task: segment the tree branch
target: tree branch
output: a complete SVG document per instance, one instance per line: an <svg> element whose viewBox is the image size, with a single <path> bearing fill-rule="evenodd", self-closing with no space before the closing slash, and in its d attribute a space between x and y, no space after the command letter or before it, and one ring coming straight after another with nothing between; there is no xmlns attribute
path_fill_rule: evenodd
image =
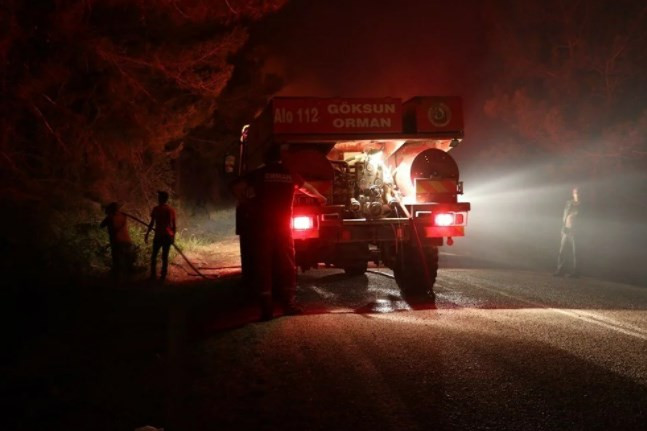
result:
<svg viewBox="0 0 647 431"><path fill-rule="evenodd" d="M53 128L48 121L40 109L32 103L31 106L33 110L37 115L41 119L45 125L47 129L54 137L56 141L66 154L71 154L67 146L57 132Z"/></svg>
<svg viewBox="0 0 647 431"><path fill-rule="evenodd" d="M233 8L229 2L229 0L224 0L226 4L230 10L230 11L236 15L240 14L234 9Z"/></svg>

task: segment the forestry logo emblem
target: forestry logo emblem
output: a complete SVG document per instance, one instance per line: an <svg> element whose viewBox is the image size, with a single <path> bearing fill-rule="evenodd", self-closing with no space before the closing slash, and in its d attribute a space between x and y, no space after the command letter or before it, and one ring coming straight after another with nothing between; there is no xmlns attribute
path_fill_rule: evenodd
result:
<svg viewBox="0 0 647 431"><path fill-rule="evenodd" d="M441 102L433 103L428 110L427 115L430 122L436 127L442 127L447 126L451 120L451 110L446 104Z"/></svg>

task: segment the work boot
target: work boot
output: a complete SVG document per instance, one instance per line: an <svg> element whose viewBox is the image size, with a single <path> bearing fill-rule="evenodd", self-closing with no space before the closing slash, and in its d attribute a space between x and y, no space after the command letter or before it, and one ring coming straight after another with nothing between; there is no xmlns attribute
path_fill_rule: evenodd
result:
<svg viewBox="0 0 647 431"><path fill-rule="evenodd" d="M265 298L261 299L261 321L268 321L273 319L274 310L273 303L271 298Z"/></svg>
<svg viewBox="0 0 647 431"><path fill-rule="evenodd" d="M294 302L291 302L286 305L283 308L284 315L289 316L300 315L304 312L303 308L298 305Z"/></svg>

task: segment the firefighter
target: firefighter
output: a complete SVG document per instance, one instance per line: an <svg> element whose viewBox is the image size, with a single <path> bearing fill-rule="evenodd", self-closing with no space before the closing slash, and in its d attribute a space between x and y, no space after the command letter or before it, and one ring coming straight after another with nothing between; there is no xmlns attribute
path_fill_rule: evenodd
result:
<svg viewBox="0 0 647 431"><path fill-rule="evenodd" d="M563 212L560 247L558 257L557 268L554 274L556 276L561 276L578 277L579 273L577 268L576 249L576 243L575 239L577 223L577 219L580 207L580 202L578 192L578 187L572 188L572 199L567 201ZM567 263L570 259L571 265L570 270L567 270Z"/></svg>
<svg viewBox="0 0 647 431"><path fill-rule="evenodd" d="M285 315L295 315L303 312L295 302L296 286L296 274L295 253L291 227L292 211L292 204L295 188L325 204L326 198L298 174L290 171L281 161L281 151L279 145L272 145L265 156L265 164L248 174L233 186L233 190L239 202L247 208L254 208L255 222L244 224L247 231L240 238L248 241L245 247L241 247L241 251L251 253L251 259L241 256L243 260L249 267L248 274L254 287L260 292L261 320L273 319L273 308L272 288L275 281Z"/></svg>
<svg viewBox="0 0 647 431"><path fill-rule="evenodd" d="M173 244L176 232L176 214L174 209L167 204L169 195L166 191L158 191L158 205L154 207L151 213L151 219L145 237L145 243L148 243L149 234L151 230L155 229L151 259L151 268L150 279L154 281L156 278L156 271L157 259L160 249L162 250L162 265L160 277L161 283L165 280L168 269L168 257L171 245Z"/></svg>
<svg viewBox="0 0 647 431"><path fill-rule="evenodd" d="M251 251L250 231L254 221L253 201L247 197L246 192L247 185L242 178L238 178L230 184L230 188L237 202L235 216L235 232L239 237L239 247L241 259L242 280L242 284L244 288L251 292L253 288L251 277L252 272Z"/></svg>
<svg viewBox="0 0 647 431"><path fill-rule="evenodd" d="M112 259L112 275L117 282L121 282L128 273L132 271L135 258L133 246L129 233L126 215L120 211L120 205L116 202L112 202L106 206L105 211L106 216L99 226L102 228L107 228L109 236Z"/></svg>

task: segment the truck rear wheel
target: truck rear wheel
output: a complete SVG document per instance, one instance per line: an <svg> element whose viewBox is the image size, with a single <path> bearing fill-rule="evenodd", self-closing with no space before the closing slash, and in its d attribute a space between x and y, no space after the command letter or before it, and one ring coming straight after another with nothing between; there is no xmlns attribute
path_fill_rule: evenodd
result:
<svg viewBox="0 0 647 431"><path fill-rule="evenodd" d="M399 250L393 270L396 281L404 297L419 299L434 299L433 287L437 276L438 264L438 247L434 246L427 246L422 248L422 254L416 246L406 245ZM428 278L425 273L424 264L428 272Z"/></svg>
<svg viewBox="0 0 647 431"><path fill-rule="evenodd" d="M365 273L367 269L370 256L369 251L369 243L358 243L337 244L335 249L334 260L335 266L339 268L343 268L346 274L350 276L357 276Z"/></svg>
<svg viewBox="0 0 647 431"><path fill-rule="evenodd" d="M350 276L357 276L361 275L365 273L368 267L368 262L358 262L351 265L347 265L343 268L346 274Z"/></svg>

